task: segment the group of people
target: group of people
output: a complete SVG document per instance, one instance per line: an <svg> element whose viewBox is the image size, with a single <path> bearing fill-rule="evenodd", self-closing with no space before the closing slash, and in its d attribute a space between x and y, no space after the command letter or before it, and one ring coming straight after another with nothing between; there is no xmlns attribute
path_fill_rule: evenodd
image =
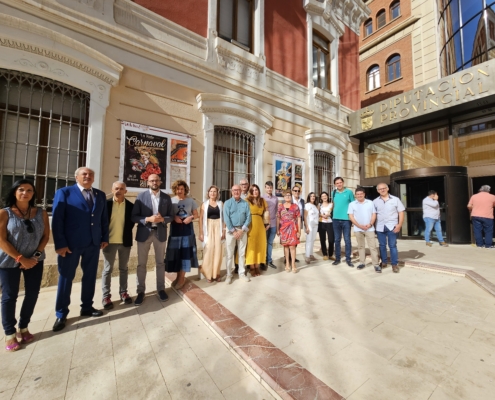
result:
<svg viewBox="0 0 495 400"><path fill-rule="evenodd" d="M133 203L126 199L126 184L118 181L112 184L112 198L107 200L105 193L93 187L94 172L85 166L75 170L76 185L58 189L53 200L52 231L55 250L58 255L59 276L55 309L57 317L52 330L56 332L65 328L69 311L72 282L79 264L83 272L82 279L80 316L100 317L104 312L93 307L100 249L104 259L102 278L102 304L104 309L112 309L111 276L117 254L119 261L119 300L130 305L133 301L128 292L128 266L135 224L138 260L137 271L137 294L133 304L140 306L145 300L148 257L152 244L154 249L157 295L161 301L169 300L165 288L165 271L178 274L172 285L179 289L186 284L185 274L197 267L209 282L219 281L225 250L226 254L226 284L232 283L234 273L238 273L241 281L249 282L248 268L252 277L259 276L267 267L278 268L273 264L272 251L276 235L284 248L286 272L297 273L296 249L304 228L306 235L305 260L307 264L316 260L313 250L317 232L319 236L323 260L333 259L332 265L341 264L341 240L344 239L346 264L351 268L351 230L352 224L358 245L359 261L358 269L365 269L365 242L369 247L374 270L380 273L387 265L387 245L389 249L393 272L399 272L396 240L404 220L404 206L398 197L392 196L386 183L377 184L378 197L372 201L365 198L365 190L359 187L353 192L344 186L343 178L335 177L333 192L309 193L306 202L301 198L301 189L298 185L282 192L282 201L273 193L274 187L271 181L266 182L264 196L258 186L243 179L231 188L231 198L222 204L219 188L213 185L208 189L205 200L199 208L189 195L189 185L181 179L172 184L173 198L161 190L160 175L150 174L147 179L148 190L141 192ZM7 351L15 351L35 339L28 329L41 286L45 249L49 239L50 229L47 212L35 205L36 189L31 181L23 179L14 183L5 200L6 207L0 211L0 281L2 289L1 313ZM490 188L485 185L471 199L468 206L472 213L476 244L480 247L492 247L494 196L489 194ZM441 246L447 246L443 239L440 221L440 207L437 193L431 190L423 201L426 245L431 246L430 233L434 226ZM22 274L25 282L25 294L20 313L18 331L15 308ZM199 267L193 222L197 218L199 225L199 240L203 245L203 262ZM170 223L170 235L166 234ZM377 250L375 233L379 244Z"/></svg>

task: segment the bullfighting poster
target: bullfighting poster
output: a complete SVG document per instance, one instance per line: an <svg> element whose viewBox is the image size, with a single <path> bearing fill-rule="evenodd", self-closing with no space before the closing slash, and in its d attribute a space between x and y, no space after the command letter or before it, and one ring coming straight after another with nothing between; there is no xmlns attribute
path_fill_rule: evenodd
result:
<svg viewBox="0 0 495 400"><path fill-rule="evenodd" d="M157 174L162 180L161 188L170 194L173 181L179 178L190 184L190 153L191 141L189 135L130 122L123 121L121 125L121 153L119 173L119 179L126 183L128 190L141 191L147 189L147 181L150 174Z"/></svg>
<svg viewBox="0 0 495 400"><path fill-rule="evenodd" d="M273 173L275 189L275 195L281 198L284 190L291 189L295 186L299 186L301 190L301 193L304 193L304 160L288 156L277 154L273 154L273 164L274 168Z"/></svg>

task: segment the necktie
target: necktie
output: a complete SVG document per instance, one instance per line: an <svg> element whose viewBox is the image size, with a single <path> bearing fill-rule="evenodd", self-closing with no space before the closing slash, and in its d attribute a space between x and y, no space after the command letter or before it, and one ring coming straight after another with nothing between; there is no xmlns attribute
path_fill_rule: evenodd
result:
<svg viewBox="0 0 495 400"><path fill-rule="evenodd" d="M93 196L92 198L92 193L91 189L84 189L85 193L85 198L88 205L91 211L94 205Z"/></svg>

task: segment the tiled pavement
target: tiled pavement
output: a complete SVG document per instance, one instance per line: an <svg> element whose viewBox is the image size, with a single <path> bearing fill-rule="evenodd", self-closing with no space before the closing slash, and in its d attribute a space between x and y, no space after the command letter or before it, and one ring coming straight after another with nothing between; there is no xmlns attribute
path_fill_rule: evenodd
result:
<svg viewBox="0 0 495 400"><path fill-rule="evenodd" d="M343 264L334 266L322 261L307 266L300 262L299 274L285 273L278 258L279 270L270 270L248 283L235 280L230 287L222 283L193 282L258 333L331 388L348 399L492 399L495 385L495 298L464 277L404 267L399 274L393 274L390 267L378 275L369 267L360 272ZM99 319L73 318L69 328L58 334L52 334L54 287L42 291L31 328L37 335L37 341L14 354L0 353L0 366L9 365L0 376L0 398L139 398L208 399L212 398L259 399L272 397L255 374L238 359L203 322L175 293L167 289L172 299L163 304L151 293L140 308L120 306ZM400 259L472 269L494 282L495 251L474 249L469 246L423 248L423 242L400 241ZM77 309L79 284L74 284L73 310ZM149 273L148 286L153 287L153 273ZM298 258L304 260L301 247ZM279 258L282 250L275 250Z"/></svg>

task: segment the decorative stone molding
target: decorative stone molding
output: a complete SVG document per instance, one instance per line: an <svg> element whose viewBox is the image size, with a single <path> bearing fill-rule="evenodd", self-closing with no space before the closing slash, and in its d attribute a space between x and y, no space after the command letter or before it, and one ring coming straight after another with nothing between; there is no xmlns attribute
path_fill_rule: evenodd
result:
<svg viewBox="0 0 495 400"><path fill-rule="evenodd" d="M311 129L306 131L305 132L305 140L313 145L313 150L320 150L328 152L332 154L337 155L347 149L347 145L349 141L348 133L347 133L333 129Z"/></svg>
<svg viewBox="0 0 495 400"><path fill-rule="evenodd" d="M323 90L319 88L313 88L313 93L315 100L315 107L321 112L325 114L331 114L336 115L338 110L340 106L340 101L339 97L335 96L330 92Z"/></svg>
<svg viewBox="0 0 495 400"><path fill-rule="evenodd" d="M207 42L206 38L187 29L147 9L127 0L115 0L113 7L115 22L120 25L124 26L149 38L155 39L173 46L176 48L202 58L206 59Z"/></svg>
<svg viewBox="0 0 495 400"><path fill-rule="evenodd" d="M196 98L198 105L198 110L206 115L211 123L215 125L220 125L237 126L243 128L248 128L249 122L255 125L265 131L272 127L274 119L270 114L246 101L219 94L199 94ZM219 115L222 115L222 123L215 123L220 121ZM251 133L257 134L258 128L254 132L250 129Z"/></svg>
<svg viewBox="0 0 495 400"><path fill-rule="evenodd" d="M219 37L215 37L214 46L216 52L218 64L227 71L231 71L251 79L258 80L260 74L264 72L265 66L265 59L264 55L257 57L250 53L226 41Z"/></svg>
<svg viewBox="0 0 495 400"><path fill-rule="evenodd" d="M41 71L50 73L56 75L60 77L66 77L67 75L64 70L50 66L47 62L43 61L39 61L35 63L25 58L22 58L14 61L15 64L18 64L25 67L28 66L32 68L36 68L40 70Z"/></svg>
<svg viewBox="0 0 495 400"><path fill-rule="evenodd" d="M359 36L361 23L370 15L371 11L361 0L325 0L323 3L316 0L304 0L304 7L307 13L311 15L317 24L330 32L334 31L333 38L337 38L343 35L345 28L345 24Z"/></svg>

